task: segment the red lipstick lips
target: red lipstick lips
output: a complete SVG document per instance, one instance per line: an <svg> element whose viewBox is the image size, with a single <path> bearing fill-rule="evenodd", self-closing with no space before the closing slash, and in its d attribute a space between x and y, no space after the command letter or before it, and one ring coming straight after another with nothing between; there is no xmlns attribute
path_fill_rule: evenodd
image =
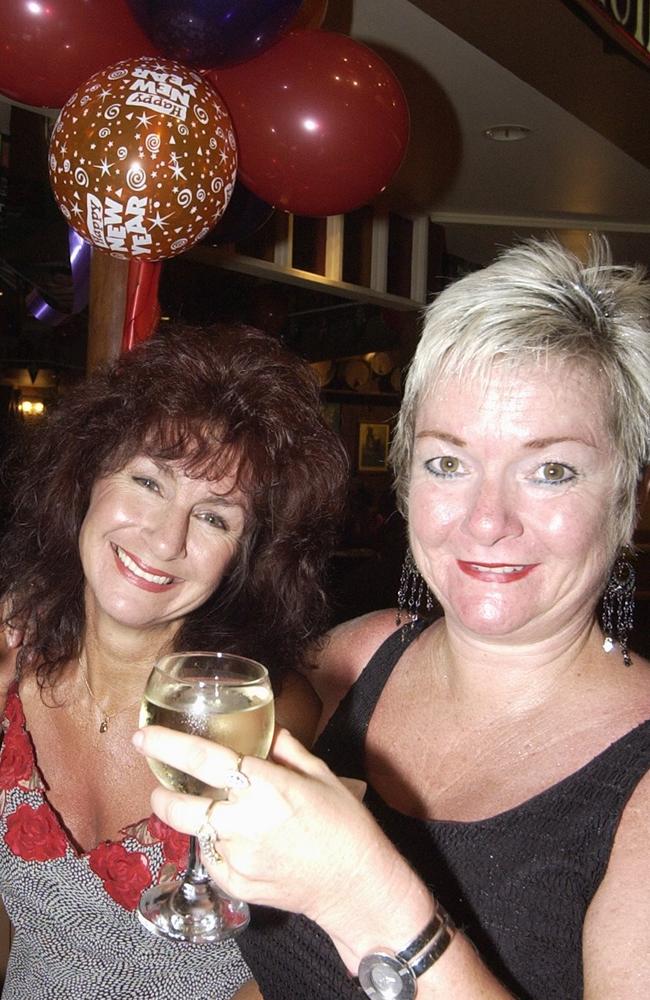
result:
<svg viewBox="0 0 650 1000"><path fill-rule="evenodd" d="M458 560L458 565L462 572L474 579L484 582L503 584L511 583L522 579L534 570L537 564L533 564L477 563Z"/></svg>

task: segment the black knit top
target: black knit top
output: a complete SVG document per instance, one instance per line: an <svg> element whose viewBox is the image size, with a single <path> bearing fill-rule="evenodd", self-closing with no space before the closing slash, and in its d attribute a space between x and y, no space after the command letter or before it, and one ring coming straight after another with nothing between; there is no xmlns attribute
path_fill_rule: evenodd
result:
<svg viewBox="0 0 650 1000"><path fill-rule="evenodd" d="M393 810L369 787L364 800L384 830L475 944L485 962L519 1000L581 1000L583 993L582 962L582 928L587 908L604 875L621 813L639 780L650 767L650 724L648 720L615 742L579 770L520 805L490 818L467 822L418 820ZM238 940L266 1000L358 1000L363 995L348 975L328 937L313 922L275 910L254 907L252 927ZM381 646L339 706L315 747L336 774L364 779L364 744L369 722L384 685L405 648L426 626L422 624L396 632Z"/></svg>

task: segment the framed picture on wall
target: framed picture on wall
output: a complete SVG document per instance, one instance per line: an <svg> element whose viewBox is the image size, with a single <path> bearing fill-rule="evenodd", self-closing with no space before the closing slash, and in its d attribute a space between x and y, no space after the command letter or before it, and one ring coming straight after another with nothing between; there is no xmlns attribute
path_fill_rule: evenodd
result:
<svg viewBox="0 0 650 1000"><path fill-rule="evenodd" d="M321 402L320 407L322 416L329 428L337 433L340 433L341 427L341 407L339 403L327 402Z"/></svg>
<svg viewBox="0 0 650 1000"><path fill-rule="evenodd" d="M358 472L388 472L389 425L388 424L360 422L359 427L358 450Z"/></svg>

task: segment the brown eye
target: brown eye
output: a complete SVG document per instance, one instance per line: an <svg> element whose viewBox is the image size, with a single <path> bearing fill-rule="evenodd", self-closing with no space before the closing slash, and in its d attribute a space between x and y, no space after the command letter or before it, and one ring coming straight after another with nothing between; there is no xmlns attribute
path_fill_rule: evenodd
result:
<svg viewBox="0 0 650 1000"><path fill-rule="evenodd" d="M439 459L439 466L442 473L454 473L458 471L460 466L459 460L455 457L451 456L444 456Z"/></svg>

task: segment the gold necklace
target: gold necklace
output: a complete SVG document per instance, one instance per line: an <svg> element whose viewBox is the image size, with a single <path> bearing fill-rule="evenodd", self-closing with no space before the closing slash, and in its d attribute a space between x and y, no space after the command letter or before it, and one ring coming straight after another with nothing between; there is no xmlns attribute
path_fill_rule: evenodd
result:
<svg viewBox="0 0 650 1000"><path fill-rule="evenodd" d="M90 686L87 675L85 659L82 653L78 658L79 665L84 683L90 696L100 713L101 717L98 733L103 734L107 732L109 726L109 722L116 717L139 704L140 699L127 705L120 709L109 714L97 699Z"/></svg>

